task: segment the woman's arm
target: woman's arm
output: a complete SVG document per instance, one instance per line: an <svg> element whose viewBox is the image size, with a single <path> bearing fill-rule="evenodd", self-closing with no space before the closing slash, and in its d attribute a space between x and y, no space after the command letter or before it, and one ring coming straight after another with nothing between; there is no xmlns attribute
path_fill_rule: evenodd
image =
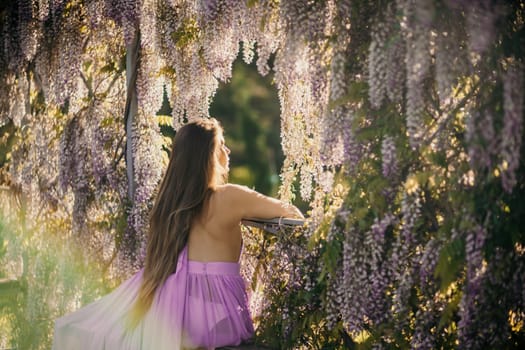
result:
<svg viewBox="0 0 525 350"><path fill-rule="evenodd" d="M292 205L271 197L266 196L245 186L230 184L222 185L225 195L227 204L231 205L231 209L239 219L248 218L259 218L263 219L279 217L299 218L301 219L305 218L298 208Z"/></svg>

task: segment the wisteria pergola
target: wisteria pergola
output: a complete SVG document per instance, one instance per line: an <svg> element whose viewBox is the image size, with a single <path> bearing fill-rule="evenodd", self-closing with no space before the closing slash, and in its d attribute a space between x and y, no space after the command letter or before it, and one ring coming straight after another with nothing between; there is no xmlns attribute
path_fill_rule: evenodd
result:
<svg viewBox="0 0 525 350"><path fill-rule="evenodd" d="M525 1L471 0L359 0L18 0L0 4L0 118L2 136L10 149L1 180L28 200L28 219L42 235L45 231L38 218L61 218L72 225L64 239L89 242L87 252L125 276L142 265L148 209L166 162L159 125L167 119L156 116L166 90L173 113L170 121L175 129L192 118L205 117L220 82L228 82L242 43L242 57L248 64L254 60L261 75L273 74L280 101L282 147L286 157L281 173L281 198L291 200L296 192L311 205L307 228L274 242L273 253L265 256L267 267L284 273L253 275L264 286L265 304L254 307L259 320L258 335L261 341L278 347L339 348L360 341L366 348L510 348L524 343L525 299L525 194L523 150L524 32Z"/></svg>

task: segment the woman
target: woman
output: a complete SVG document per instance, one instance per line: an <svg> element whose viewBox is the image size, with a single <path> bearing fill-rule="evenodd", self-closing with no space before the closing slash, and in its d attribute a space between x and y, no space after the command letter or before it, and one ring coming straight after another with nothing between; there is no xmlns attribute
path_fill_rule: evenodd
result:
<svg viewBox="0 0 525 350"><path fill-rule="evenodd" d="M303 217L297 208L244 187L226 183L229 166L229 149L225 146L222 128L216 120L212 118L199 120L182 126L176 134L168 167L150 215L150 224L145 267L109 295L83 308L56 321L53 349L177 349L210 348L239 344L250 339L255 331L248 311L245 284L239 273L239 260L242 248L240 223L243 218Z"/></svg>

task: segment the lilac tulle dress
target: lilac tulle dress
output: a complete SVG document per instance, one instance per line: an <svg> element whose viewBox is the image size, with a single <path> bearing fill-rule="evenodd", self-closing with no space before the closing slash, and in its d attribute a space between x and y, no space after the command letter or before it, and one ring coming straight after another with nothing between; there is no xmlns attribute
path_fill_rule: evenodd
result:
<svg viewBox="0 0 525 350"><path fill-rule="evenodd" d="M252 338L254 333L253 324L249 313L245 283L241 276L239 263L225 262L202 262L187 260L187 246L179 254L176 272L169 277L162 287L158 289L151 307L137 327L132 330L126 329L127 315L135 301L142 278L142 270L121 285L116 290L95 302L56 320L53 344L53 350L102 350L141 349L170 350L199 348L212 349L216 347L239 344Z"/></svg>

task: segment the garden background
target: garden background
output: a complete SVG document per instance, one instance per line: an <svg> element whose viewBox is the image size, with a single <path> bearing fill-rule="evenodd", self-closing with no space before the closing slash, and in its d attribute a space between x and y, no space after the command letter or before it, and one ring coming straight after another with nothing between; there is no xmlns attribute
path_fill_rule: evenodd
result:
<svg viewBox="0 0 525 350"><path fill-rule="evenodd" d="M308 216L306 227L276 235L246 229L247 246L243 272L250 281L251 308L257 327L257 342L275 348L336 349L399 349L414 348L517 349L524 346L525 292L525 183L523 112L525 2L477 0L297 0L21 0L0 2L0 170L2 217L0 231L0 348L49 349L54 319L106 294L142 266L148 210L168 160L171 138L179 126L196 117L216 116L226 128L226 142L232 150L231 181L245 184L299 205Z"/></svg>

